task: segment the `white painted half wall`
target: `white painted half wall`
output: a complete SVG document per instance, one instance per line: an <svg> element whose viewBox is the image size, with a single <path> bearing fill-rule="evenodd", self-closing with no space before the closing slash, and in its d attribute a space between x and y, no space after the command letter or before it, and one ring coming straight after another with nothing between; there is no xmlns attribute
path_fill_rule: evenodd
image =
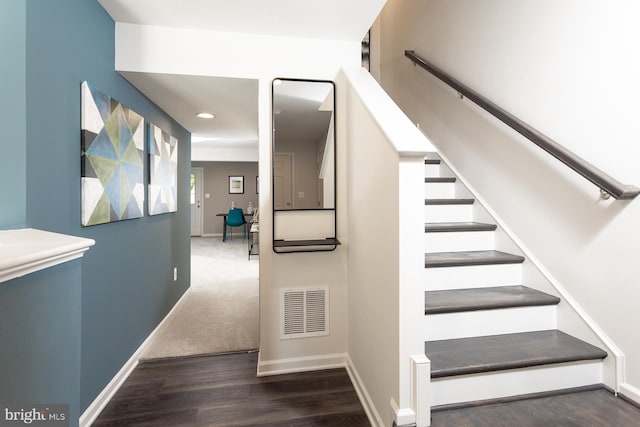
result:
<svg viewBox="0 0 640 427"><path fill-rule="evenodd" d="M348 304L348 352L352 368L367 391L379 425L389 425L392 419L399 424L406 423L406 413L411 413L410 386L411 355L424 354L424 306L422 281L424 272L424 223L423 208L424 178L424 157L433 147L389 98L364 69L344 69L338 80L347 88L339 97L338 109L346 113L338 118L338 141L347 141L346 152L341 154L347 165L346 175L348 195L346 206L348 214L347 220Z"/></svg>
<svg viewBox="0 0 640 427"><path fill-rule="evenodd" d="M640 265L636 260L640 249L640 201L601 201L597 188L536 147L449 90L403 56L404 49L412 50L626 184L640 185L640 144L633 143L640 131L638 100L640 96L640 58L636 54L640 31L636 23L640 13L640 4L633 2L559 1L526 1L486 0L478 3L459 0L389 0L378 23L381 34L380 51L371 55L380 59L379 80L390 95L475 188L518 237L626 355L626 375L617 386L640 399L635 391L640 385L640 344L635 327L640 296Z"/></svg>

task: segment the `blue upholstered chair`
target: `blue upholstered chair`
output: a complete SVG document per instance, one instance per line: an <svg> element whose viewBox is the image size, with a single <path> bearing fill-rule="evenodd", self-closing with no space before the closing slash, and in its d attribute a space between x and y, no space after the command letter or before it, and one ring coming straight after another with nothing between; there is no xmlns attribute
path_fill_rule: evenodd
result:
<svg viewBox="0 0 640 427"><path fill-rule="evenodd" d="M233 227L244 227L243 234L243 241L247 234L247 224L244 218L242 209L238 208L234 208L229 210L227 218L226 225L228 228L229 232L231 232Z"/></svg>

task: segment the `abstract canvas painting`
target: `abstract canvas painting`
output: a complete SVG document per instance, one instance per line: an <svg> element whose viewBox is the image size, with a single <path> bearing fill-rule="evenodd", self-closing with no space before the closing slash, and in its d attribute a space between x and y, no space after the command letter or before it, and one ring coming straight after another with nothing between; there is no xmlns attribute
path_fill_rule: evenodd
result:
<svg viewBox="0 0 640 427"><path fill-rule="evenodd" d="M144 121L141 116L103 93L87 82L83 82L81 92L82 96L81 127L81 146L82 226L88 226L143 217L144 193L143 173L144 163Z"/></svg>
<svg viewBox="0 0 640 427"><path fill-rule="evenodd" d="M178 140L152 123L149 128L149 181L148 192L149 214L153 215L177 211L177 190Z"/></svg>

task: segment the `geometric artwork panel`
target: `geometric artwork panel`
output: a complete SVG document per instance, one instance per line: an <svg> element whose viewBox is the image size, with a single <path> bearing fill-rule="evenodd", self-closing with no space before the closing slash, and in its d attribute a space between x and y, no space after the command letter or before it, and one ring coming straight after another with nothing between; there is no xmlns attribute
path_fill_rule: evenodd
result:
<svg viewBox="0 0 640 427"><path fill-rule="evenodd" d="M81 115L81 181L82 227L142 217L144 202L144 120L141 116L98 90L85 80L82 84Z"/></svg>
<svg viewBox="0 0 640 427"><path fill-rule="evenodd" d="M150 215L154 215L177 211L177 181L178 159L178 140L155 125L150 124L149 131L149 175L148 198L148 209Z"/></svg>

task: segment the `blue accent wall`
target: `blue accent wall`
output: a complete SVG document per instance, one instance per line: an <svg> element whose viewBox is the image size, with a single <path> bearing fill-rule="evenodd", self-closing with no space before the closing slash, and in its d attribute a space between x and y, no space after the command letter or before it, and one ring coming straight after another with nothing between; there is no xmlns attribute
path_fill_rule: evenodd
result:
<svg viewBox="0 0 640 427"><path fill-rule="evenodd" d="M0 229L21 228L26 225L26 135L25 66L26 2L22 0L2 0L0 4L0 59L0 80L2 99L0 103L0 127L2 134L0 141Z"/></svg>
<svg viewBox="0 0 640 427"><path fill-rule="evenodd" d="M15 397L27 402L70 404L72 413L72 426L77 425L77 418L102 390L188 288L190 281L189 210L190 134L114 70L114 22L96 0L3 0L0 4L2 35L8 30L17 36L11 42L13 49L0 40L3 54L9 53L16 63L11 67L1 67L2 77L15 75L17 84L8 98L25 113L2 109L2 113L9 111L18 148L9 150L11 167L5 170L5 161L0 172L0 194L3 211L0 215L0 228L24 226L95 239L96 245L77 261L0 284L0 318L1 362L0 401L16 392ZM178 190L178 212L150 217L146 213L144 218L83 228L81 224L80 185L80 90L84 79L179 139ZM31 370L35 373L54 372L44 386L36 380L20 383L20 376ZM61 337L30 346L28 342L48 333ZM15 187L17 179L6 182L5 175L26 177L26 187ZM5 211L6 197L18 206L14 213ZM5 339L15 341L20 351L5 345ZM173 267L178 267L178 281L173 283ZM13 26L5 29L5 20Z"/></svg>
<svg viewBox="0 0 640 427"><path fill-rule="evenodd" d="M81 363L80 336L81 325L80 318L80 279L81 263L79 259L0 284L0 404L27 408L31 405L42 404L69 404L71 426L77 425L79 415L80 375L79 367Z"/></svg>

